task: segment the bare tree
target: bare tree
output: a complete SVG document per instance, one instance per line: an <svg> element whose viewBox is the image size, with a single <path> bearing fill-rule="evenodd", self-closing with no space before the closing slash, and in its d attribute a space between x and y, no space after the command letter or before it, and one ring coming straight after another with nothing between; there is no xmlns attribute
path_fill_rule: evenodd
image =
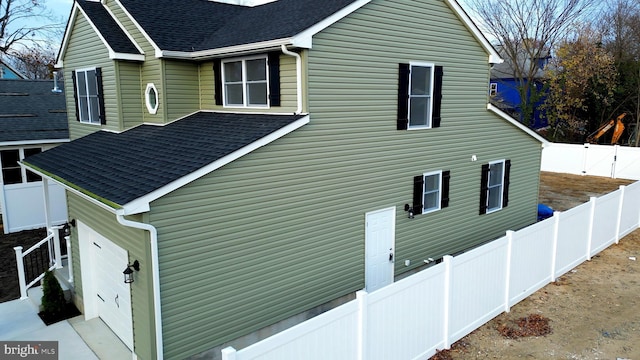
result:
<svg viewBox="0 0 640 360"><path fill-rule="evenodd" d="M35 37L45 38L57 31L63 26L60 22L56 23L54 18L50 11L46 8L44 0L0 0L0 55L5 54L10 54L12 49L20 45L25 46Z"/></svg>
<svg viewBox="0 0 640 360"><path fill-rule="evenodd" d="M32 47L15 50L12 51L12 62L15 68L30 79L51 79L53 75L53 72L56 59L56 49L49 45L41 46L35 43Z"/></svg>
<svg viewBox="0 0 640 360"><path fill-rule="evenodd" d="M496 41L501 55L510 66L513 77L517 82L522 108L522 116L520 120L525 123L530 121L533 114L533 107L538 98L537 94L540 90L533 83L541 72L539 59L544 59L548 57L551 50L559 40L563 38L572 24L586 16L591 10L597 0L467 0L480 23L482 30L492 41Z"/></svg>

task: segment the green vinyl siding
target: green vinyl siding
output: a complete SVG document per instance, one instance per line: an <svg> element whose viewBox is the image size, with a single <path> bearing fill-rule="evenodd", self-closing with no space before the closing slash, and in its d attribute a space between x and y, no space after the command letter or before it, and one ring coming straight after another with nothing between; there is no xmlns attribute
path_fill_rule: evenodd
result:
<svg viewBox="0 0 640 360"><path fill-rule="evenodd" d="M73 140L104 128L115 130L119 130L119 111L117 106L116 83L116 72L115 63L109 57L108 51L104 44L98 37L93 29L82 14L78 11L74 28L69 40L70 45L67 50L63 59L64 67L65 89L66 102L67 102L70 138ZM77 121L74 97L74 91L72 71L76 69L83 69L93 67L102 67L103 81L103 87L107 125L103 126L97 125L82 124Z"/></svg>
<svg viewBox="0 0 640 360"><path fill-rule="evenodd" d="M398 210L396 224L396 275L423 264L422 260L460 252L502 235L505 230L522 228L536 220L538 176L541 151L540 143L486 109L489 72L488 56L446 4L439 1L413 2L375 1L316 36L309 58L309 103L313 121L325 123L332 133L336 150L355 143L374 161L369 161L370 192L387 194ZM440 128L410 131L397 131L395 123L397 104L398 64L413 61L430 62L444 67L442 110L442 124ZM451 170L450 207L408 220L403 204L412 204L413 176L436 170ZM512 162L509 206L497 213L478 216L481 165L486 162L508 158ZM353 131L351 141L337 142L335 130ZM398 41L410 31L412 40L405 42ZM404 259L411 260L412 266L404 267ZM477 156L478 162L470 161L473 154ZM349 118L349 124L343 124L345 115Z"/></svg>
<svg viewBox="0 0 640 360"><path fill-rule="evenodd" d="M115 215L74 194L67 192L67 196L69 212L69 217L85 224L128 252L130 263L137 259L141 265L141 270L135 274L135 281L131 285L131 293L132 315L134 330L134 350L140 359L151 359L155 357L155 333L153 311L152 272L149 235L144 231L119 225ZM81 260L79 254L79 245L77 228L73 228L71 237L75 292L80 299L84 298L82 287ZM141 222L142 218L130 219Z"/></svg>
<svg viewBox="0 0 640 360"><path fill-rule="evenodd" d="M161 266L165 353L168 358L198 353L364 287L365 213L394 206L396 210L396 275L415 268L427 258L460 252L502 235L506 229L516 229L535 222L541 143L486 109L489 74L488 56L448 7L441 1L410 2L387 0L375 0L314 37L313 49L304 52L310 124L151 203L150 222L158 228ZM415 131L396 131L398 62L427 61L444 67L441 128ZM410 220L402 208L412 201L413 176L436 170L451 170L450 207ZM481 164L499 159L511 159L510 206L489 215L478 216ZM212 63L203 63L200 68L201 107L213 109ZM403 259L411 260L412 265L405 268Z"/></svg>
<svg viewBox="0 0 640 360"><path fill-rule="evenodd" d="M143 111L147 112L144 102L144 88L141 93L141 77L140 79L141 68L140 64L135 62L117 62L117 66L119 75L117 78L119 91L119 105L120 117L122 120L122 129L127 129L139 125L143 116Z"/></svg>
<svg viewBox="0 0 640 360"><path fill-rule="evenodd" d="M296 77L296 59L292 56L281 54L280 59L281 102L281 106L273 106L268 109L259 109L260 112L283 113L293 113L297 107L297 97L296 90L297 86ZM255 112L257 109L249 109L226 107L215 104L214 93L215 95L214 87L215 81L212 61L208 61L200 64L199 69L200 104L202 110L218 110L240 112ZM303 88L305 83L303 75ZM303 111L307 110L303 105Z"/></svg>
<svg viewBox="0 0 640 360"><path fill-rule="evenodd" d="M167 118L171 120L183 117L199 110L198 64L191 62L164 60L164 77L166 92L163 97L166 104Z"/></svg>
<svg viewBox="0 0 640 360"><path fill-rule="evenodd" d="M123 10L119 2L113 1L107 1L105 4L114 15L118 21L127 31L142 50L145 56L145 61L141 63L135 62L131 66L137 65L139 74L137 76L139 80L136 85L132 81L122 86L120 92L136 96L130 99L131 106L136 102L140 109L135 116L128 116L125 112L125 119L122 131L145 122L150 123L160 124L175 120L175 118L167 118L166 111L166 103L165 84L163 78L163 60L156 58L155 48L152 45L139 30ZM159 106L156 114L150 114L147 110L145 103L145 91L148 83L152 83L157 87L159 98ZM129 62L121 61L120 63L124 64Z"/></svg>

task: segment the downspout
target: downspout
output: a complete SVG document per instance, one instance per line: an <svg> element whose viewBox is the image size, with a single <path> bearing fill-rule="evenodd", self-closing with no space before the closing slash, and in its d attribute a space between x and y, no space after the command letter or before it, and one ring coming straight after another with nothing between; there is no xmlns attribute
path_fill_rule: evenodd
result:
<svg viewBox="0 0 640 360"><path fill-rule="evenodd" d="M125 219L121 213L116 213L117 222L124 226L142 230L149 231L150 237L153 274L152 273L153 281L154 316L155 324L156 354L156 359L161 360L163 359L163 348L162 327L160 294L159 263L157 237L157 231L155 227L149 224L137 222Z"/></svg>
<svg viewBox="0 0 640 360"><path fill-rule="evenodd" d="M300 54L290 51L286 47L286 45L282 44L281 47L283 54L295 57L296 59L296 80L297 80L296 84L297 90L296 89L297 95L297 108L295 114L301 114L302 110L302 63Z"/></svg>

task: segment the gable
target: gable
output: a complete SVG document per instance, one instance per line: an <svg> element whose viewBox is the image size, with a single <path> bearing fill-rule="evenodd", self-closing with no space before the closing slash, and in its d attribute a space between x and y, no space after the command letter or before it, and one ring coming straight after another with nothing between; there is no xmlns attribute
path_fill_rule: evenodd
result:
<svg viewBox="0 0 640 360"><path fill-rule="evenodd" d="M74 2L71 12L70 19L67 25L57 60L56 67L64 67L63 60L70 43L70 39L78 21L85 21L97 36L108 51L109 59L144 61L144 57L143 52L140 47L116 20L112 13L100 2L83 0Z"/></svg>

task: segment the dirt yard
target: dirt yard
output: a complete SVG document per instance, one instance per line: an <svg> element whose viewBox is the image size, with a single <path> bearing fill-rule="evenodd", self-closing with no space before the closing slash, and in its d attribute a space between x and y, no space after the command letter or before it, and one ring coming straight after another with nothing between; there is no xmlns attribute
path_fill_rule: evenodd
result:
<svg viewBox="0 0 640 360"><path fill-rule="evenodd" d="M640 360L640 229L632 233L591 260L582 264L556 281L535 293L512 308L510 313L503 313L454 345L451 350L439 353L432 359L603 359L616 360L621 359ZM588 200L590 196L597 196L614 190L630 181L602 178L543 173L540 190L540 202L547 204L555 210L565 210ZM539 330L547 335L509 338L503 335L513 335L519 320L530 320L528 329ZM531 319L548 319L548 327L536 322Z"/></svg>

